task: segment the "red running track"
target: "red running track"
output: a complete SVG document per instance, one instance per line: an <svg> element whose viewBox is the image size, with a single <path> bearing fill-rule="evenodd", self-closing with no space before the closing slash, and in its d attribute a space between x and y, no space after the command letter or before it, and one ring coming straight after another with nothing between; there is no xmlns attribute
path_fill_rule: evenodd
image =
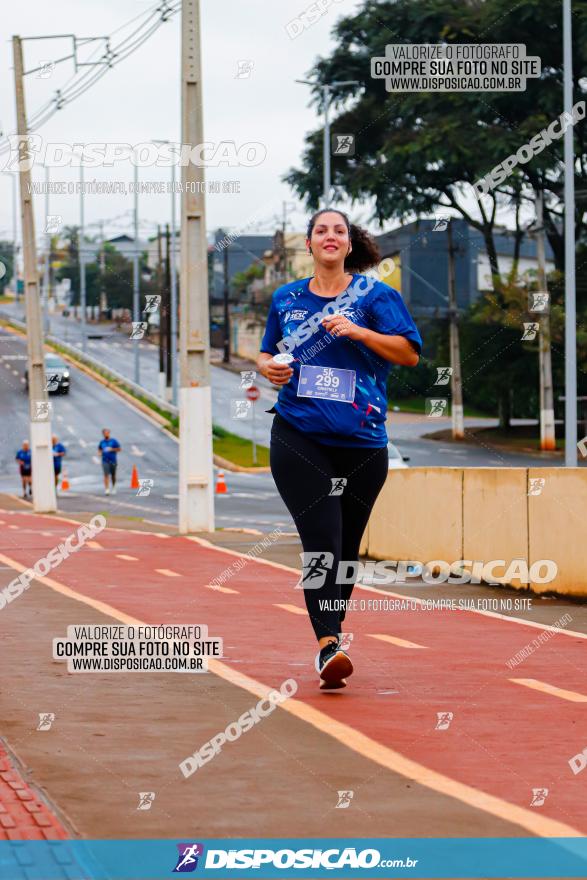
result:
<svg viewBox="0 0 587 880"><path fill-rule="evenodd" d="M224 664L272 688L291 676L299 686L294 699L432 771L477 790L481 810L485 792L536 816L538 834L542 818L554 820L587 834L584 788L587 775L574 775L568 761L587 746L586 702L574 702L511 682L513 678L534 679L560 689L586 696L585 641L580 635L556 634L513 671L506 662L541 633L541 629L468 611L367 611L351 613L345 627L354 633L352 650L356 670L346 690L328 694L319 691L313 664L316 647L307 617L275 606L282 604L304 608L302 591L294 589L297 577L293 571L251 559L224 582L231 593L208 589L206 585L234 563L238 555L182 537L106 529L95 538L101 547L85 547L47 575L50 579L147 623L207 624L210 636L224 637ZM31 514L1 512L4 556L29 567L76 529L73 522ZM550 789L543 807L529 809L534 788ZM405 647L372 638L378 633L417 644L423 648ZM454 713L448 729L437 729L438 713ZM68 623L84 623L82 610L76 608L70 620L63 622L63 637ZM357 587L353 597L366 600L383 596ZM117 558L116 553L136 557L136 561ZM178 577L158 573L156 569L173 571Z"/></svg>

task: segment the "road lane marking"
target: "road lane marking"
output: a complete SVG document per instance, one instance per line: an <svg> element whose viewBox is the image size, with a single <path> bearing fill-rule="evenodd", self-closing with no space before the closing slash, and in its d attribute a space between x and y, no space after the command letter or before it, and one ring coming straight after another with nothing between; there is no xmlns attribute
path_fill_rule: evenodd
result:
<svg viewBox="0 0 587 880"><path fill-rule="evenodd" d="M239 591L219 585L211 584L205 584L204 587L215 591L218 591L229 594L239 594Z"/></svg>
<svg viewBox="0 0 587 880"><path fill-rule="evenodd" d="M384 634L367 634L368 637L392 644L396 646L411 649L428 649L428 646L424 646L404 639Z"/></svg>
<svg viewBox="0 0 587 880"><path fill-rule="evenodd" d="M124 554L115 554L116 558L127 561L139 561L137 557L132 556Z"/></svg>
<svg viewBox="0 0 587 880"><path fill-rule="evenodd" d="M587 639L587 633L560 628L546 624L539 623L483 609L467 608L462 613L472 613L542 630L546 630L574 638ZM407 601L423 604L426 600L413 596L388 591L375 587L357 583L356 588L385 597L397 598ZM185 535L185 539L225 554L241 558L243 554L230 549L221 547L203 538L193 535ZM255 562L295 574L299 579L300 571L290 566L258 557Z"/></svg>
<svg viewBox="0 0 587 880"><path fill-rule="evenodd" d="M86 546L90 547L92 549L101 550L105 549L104 548L99 542L91 540L89 540L85 542Z"/></svg>
<svg viewBox="0 0 587 880"><path fill-rule="evenodd" d="M88 444L87 443L84 439L80 438L78 438L78 441L80 445L84 448L86 448Z"/></svg>
<svg viewBox="0 0 587 880"><path fill-rule="evenodd" d="M307 614L306 610L299 607L288 604L282 604L274 603L274 607L277 607L292 613L305 616Z"/></svg>
<svg viewBox="0 0 587 880"><path fill-rule="evenodd" d="M566 824L539 814L527 808L516 805L448 777L408 758L339 721L322 711L292 697L279 705L279 710L284 711L301 720L365 758L424 787L523 828L532 834L544 837L583 837L582 832ZM127 625L146 625L145 621L131 616L104 602L84 595L51 578L39 576L36 581L63 595ZM226 681L262 699L267 698L273 686L266 685L232 668L222 661L208 658L209 671ZM27 567L0 553L0 562L22 574Z"/></svg>
<svg viewBox="0 0 587 880"><path fill-rule="evenodd" d="M67 431L73 435L76 433L73 427L69 425L66 426Z"/></svg>
<svg viewBox="0 0 587 880"><path fill-rule="evenodd" d="M155 569L156 572L163 575L167 577L180 577L182 576L178 573L172 570L166 569Z"/></svg>
<svg viewBox="0 0 587 880"><path fill-rule="evenodd" d="M587 703L587 695L572 691L560 688L538 680L529 678L530 679L508 679L512 682L571 702L582 703Z"/></svg>

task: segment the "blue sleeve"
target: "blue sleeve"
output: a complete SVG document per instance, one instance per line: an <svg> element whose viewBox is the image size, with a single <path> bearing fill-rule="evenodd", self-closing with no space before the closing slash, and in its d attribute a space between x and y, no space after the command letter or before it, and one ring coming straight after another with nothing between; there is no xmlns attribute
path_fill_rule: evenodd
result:
<svg viewBox="0 0 587 880"><path fill-rule="evenodd" d="M422 349L422 338L399 292L385 284L380 284L369 303L370 326L373 331L389 335L401 335L414 344L419 355Z"/></svg>
<svg viewBox="0 0 587 880"><path fill-rule="evenodd" d="M274 303L274 299L272 299L268 315L264 334L260 346L260 351L274 355L278 353L277 342L281 341L282 335L278 315Z"/></svg>

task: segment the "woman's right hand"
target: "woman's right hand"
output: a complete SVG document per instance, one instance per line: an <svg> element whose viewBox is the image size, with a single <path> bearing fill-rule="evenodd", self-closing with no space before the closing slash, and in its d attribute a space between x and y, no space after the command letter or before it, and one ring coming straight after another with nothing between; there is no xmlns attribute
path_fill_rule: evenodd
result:
<svg viewBox="0 0 587 880"><path fill-rule="evenodd" d="M287 384L294 372L292 368L288 365L275 363L272 358L263 361L258 365L261 373L273 384L279 386Z"/></svg>

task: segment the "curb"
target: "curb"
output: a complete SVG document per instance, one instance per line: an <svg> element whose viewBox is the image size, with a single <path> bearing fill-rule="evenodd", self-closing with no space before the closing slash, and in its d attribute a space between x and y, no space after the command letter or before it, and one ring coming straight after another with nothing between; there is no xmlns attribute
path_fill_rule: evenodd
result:
<svg viewBox="0 0 587 880"><path fill-rule="evenodd" d="M269 473L272 469L268 466L251 467L239 466L218 455L214 454L213 458L215 464L227 470L235 472L258 473Z"/></svg>

